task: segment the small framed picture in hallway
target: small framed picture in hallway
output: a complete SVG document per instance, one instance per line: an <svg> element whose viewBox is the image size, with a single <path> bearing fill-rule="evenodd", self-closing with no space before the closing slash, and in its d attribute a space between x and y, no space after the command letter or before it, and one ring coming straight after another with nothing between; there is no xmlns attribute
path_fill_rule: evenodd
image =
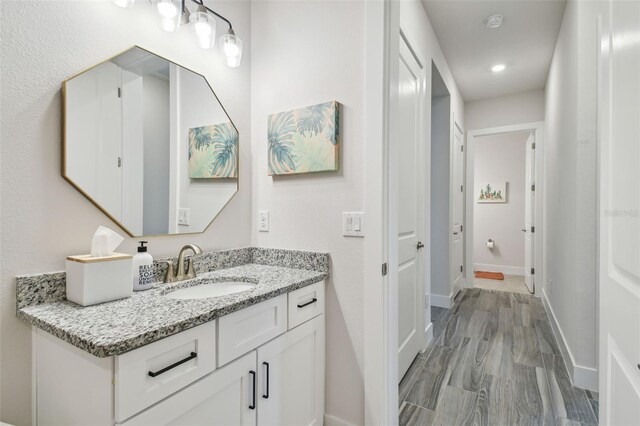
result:
<svg viewBox="0 0 640 426"><path fill-rule="evenodd" d="M488 183L485 185L480 187L477 200L478 203L506 203L507 199L507 182L495 182L493 183Z"/></svg>

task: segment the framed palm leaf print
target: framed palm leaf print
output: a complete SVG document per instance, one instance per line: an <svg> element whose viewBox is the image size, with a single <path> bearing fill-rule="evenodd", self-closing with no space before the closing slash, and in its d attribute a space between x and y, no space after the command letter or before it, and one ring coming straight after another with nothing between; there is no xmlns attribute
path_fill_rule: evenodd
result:
<svg viewBox="0 0 640 426"><path fill-rule="evenodd" d="M268 117L268 172L269 176L278 175L285 175L331 171L339 171L339 105L336 101L332 101L290 111L273 114Z"/></svg>
<svg viewBox="0 0 640 426"><path fill-rule="evenodd" d="M189 178L193 179L208 178L238 178L238 132L231 122L219 124L199 127L189 129L189 148L188 152L189 172Z"/></svg>

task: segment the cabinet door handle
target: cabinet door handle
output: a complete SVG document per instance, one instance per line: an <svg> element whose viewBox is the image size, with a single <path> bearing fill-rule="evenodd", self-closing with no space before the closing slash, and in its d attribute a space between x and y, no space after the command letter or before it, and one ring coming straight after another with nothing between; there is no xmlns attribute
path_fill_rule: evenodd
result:
<svg viewBox="0 0 640 426"><path fill-rule="evenodd" d="M252 375L252 403L253 404L249 405L249 409L254 410L255 410L256 406L256 372L252 370L248 373Z"/></svg>
<svg viewBox="0 0 640 426"><path fill-rule="evenodd" d="M263 365L266 366L266 393L262 395L264 399L268 399L269 397L269 378L270 374L269 367L269 363L267 362L263 362Z"/></svg>
<svg viewBox="0 0 640 426"><path fill-rule="evenodd" d="M298 308L302 308L307 306L309 305L317 302L317 298L313 298L312 300L308 302L301 305L299 303L297 306Z"/></svg>
<svg viewBox="0 0 640 426"><path fill-rule="evenodd" d="M172 369L193 359L197 357L197 353L195 352L191 352L189 356L181 360L162 369L155 372L150 371L149 370L148 375L152 377L155 377L164 373Z"/></svg>

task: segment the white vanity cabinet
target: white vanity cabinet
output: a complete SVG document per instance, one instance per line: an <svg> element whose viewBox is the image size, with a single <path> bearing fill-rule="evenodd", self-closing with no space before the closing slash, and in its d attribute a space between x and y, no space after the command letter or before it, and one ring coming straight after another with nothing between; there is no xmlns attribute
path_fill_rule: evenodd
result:
<svg viewBox="0 0 640 426"><path fill-rule="evenodd" d="M253 393L256 370L256 352L252 351L248 354L223 367L131 419L120 424L124 426L136 426L140 425L153 426L166 425L249 426L256 426L256 407L253 403Z"/></svg>
<svg viewBox="0 0 640 426"><path fill-rule="evenodd" d="M34 420L39 425L247 425L322 425L324 412L325 339L324 310L324 282L320 282L251 306L215 320L157 341L121 355L104 358L95 357L41 330L34 328Z"/></svg>

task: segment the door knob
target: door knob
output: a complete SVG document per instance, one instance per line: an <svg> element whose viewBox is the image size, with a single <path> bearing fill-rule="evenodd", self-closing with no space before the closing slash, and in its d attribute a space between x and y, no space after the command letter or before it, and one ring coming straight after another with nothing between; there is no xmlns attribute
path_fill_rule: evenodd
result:
<svg viewBox="0 0 640 426"><path fill-rule="evenodd" d="M424 245L423 243L419 241L417 244L417 249L421 249L425 246Z"/></svg>
<svg viewBox="0 0 640 426"><path fill-rule="evenodd" d="M522 232L526 232L526 229L522 229Z"/></svg>

